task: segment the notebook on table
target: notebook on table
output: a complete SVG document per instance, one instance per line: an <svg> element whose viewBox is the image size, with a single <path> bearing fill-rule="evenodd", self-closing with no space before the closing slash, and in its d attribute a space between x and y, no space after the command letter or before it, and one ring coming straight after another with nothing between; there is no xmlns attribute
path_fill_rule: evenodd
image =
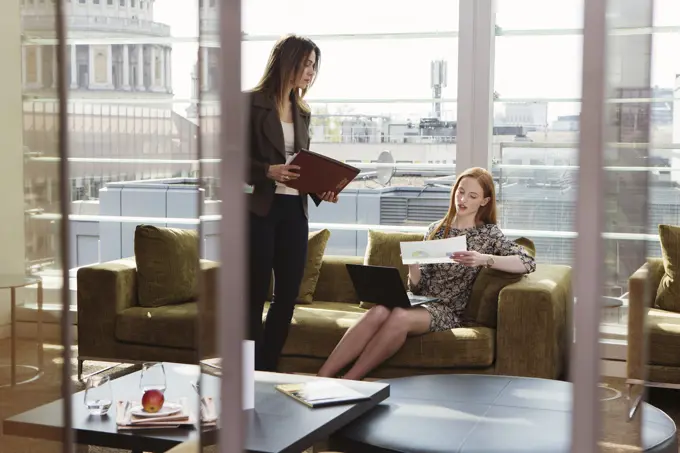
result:
<svg viewBox="0 0 680 453"><path fill-rule="evenodd" d="M369 397L336 381L322 379L301 383L276 385L275 388L286 395L312 408L326 407L336 405L349 404L370 399Z"/></svg>
<svg viewBox="0 0 680 453"><path fill-rule="evenodd" d="M340 193L361 171L357 168L326 156L303 149L287 162L289 165L296 165L300 167L299 171L300 175L297 179L285 182L287 186L305 193L316 193L329 192Z"/></svg>

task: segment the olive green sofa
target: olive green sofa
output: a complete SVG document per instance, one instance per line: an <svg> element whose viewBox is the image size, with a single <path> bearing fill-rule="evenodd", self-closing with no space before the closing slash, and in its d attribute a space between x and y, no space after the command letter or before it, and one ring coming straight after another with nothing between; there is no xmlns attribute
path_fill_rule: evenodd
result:
<svg viewBox="0 0 680 453"><path fill-rule="evenodd" d="M402 349L368 377L393 377L420 374L447 373L484 373L560 379L565 372L567 309L571 296L571 268L564 266L543 264L539 262L536 272L525 276L514 276L512 281L503 281L503 277L484 268L476 280L471 301L467 309L470 326L409 338ZM206 303L199 332L197 301L159 307L141 307L137 302L135 259L131 258L85 267L78 270L78 328L79 360L101 360L117 362L166 361L196 363L199 357L214 356L217 263L201 261L201 272ZM364 264L364 257L324 256L311 303L298 304L280 365L280 372L316 373L346 330L365 312L358 300L345 267L347 263Z"/></svg>

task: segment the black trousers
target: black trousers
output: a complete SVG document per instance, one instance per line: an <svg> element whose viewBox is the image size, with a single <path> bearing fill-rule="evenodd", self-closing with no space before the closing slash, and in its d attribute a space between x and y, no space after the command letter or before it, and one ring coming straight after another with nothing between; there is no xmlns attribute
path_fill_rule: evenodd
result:
<svg viewBox="0 0 680 453"><path fill-rule="evenodd" d="M250 213L250 259L249 282L250 297L249 318L249 338L255 341L255 369L263 371L276 371L280 355L286 340L306 263L308 236L308 221L304 213L301 201L298 196L276 194L269 215L263 217ZM274 274L274 297L263 326L262 317L273 268Z"/></svg>

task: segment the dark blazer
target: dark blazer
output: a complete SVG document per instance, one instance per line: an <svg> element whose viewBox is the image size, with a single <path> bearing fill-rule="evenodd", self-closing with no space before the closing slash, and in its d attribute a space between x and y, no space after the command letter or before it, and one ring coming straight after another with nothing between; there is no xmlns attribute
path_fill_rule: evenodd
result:
<svg viewBox="0 0 680 453"><path fill-rule="evenodd" d="M250 211L260 216L266 216L270 210L276 187L275 181L267 177L269 165L285 164L286 158L283 131L275 103L272 99L260 92L253 91L248 93L250 106L248 139L249 154L250 158L248 179L247 183L253 186L253 193L248 197ZM299 109L293 101L293 115L295 135L294 152L299 152L302 148L309 149L310 141L309 131L311 118L310 114ZM299 193L305 216L308 216L307 201L307 194ZM317 206L322 201L314 194L309 194Z"/></svg>

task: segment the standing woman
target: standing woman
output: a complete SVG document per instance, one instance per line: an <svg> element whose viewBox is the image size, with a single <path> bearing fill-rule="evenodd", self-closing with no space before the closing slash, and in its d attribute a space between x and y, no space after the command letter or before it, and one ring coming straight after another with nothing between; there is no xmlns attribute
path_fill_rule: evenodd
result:
<svg viewBox="0 0 680 453"><path fill-rule="evenodd" d="M300 177L300 167L286 164L287 160L303 148L309 149L310 108L302 99L313 83L319 66L320 50L310 39L294 35L288 35L281 38L273 47L264 73L259 83L249 94L250 109L249 140L250 164L248 182L254 189L249 199L250 268L249 273L250 308L249 313L249 338L255 341L256 370L275 371L287 336L306 263L308 235L308 194L317 206L322 201L337 202L337 195L333 193L311 194L301 193L285 184ZM274 297L263 326L262 317L273 268L275 278Z"/></svg>

